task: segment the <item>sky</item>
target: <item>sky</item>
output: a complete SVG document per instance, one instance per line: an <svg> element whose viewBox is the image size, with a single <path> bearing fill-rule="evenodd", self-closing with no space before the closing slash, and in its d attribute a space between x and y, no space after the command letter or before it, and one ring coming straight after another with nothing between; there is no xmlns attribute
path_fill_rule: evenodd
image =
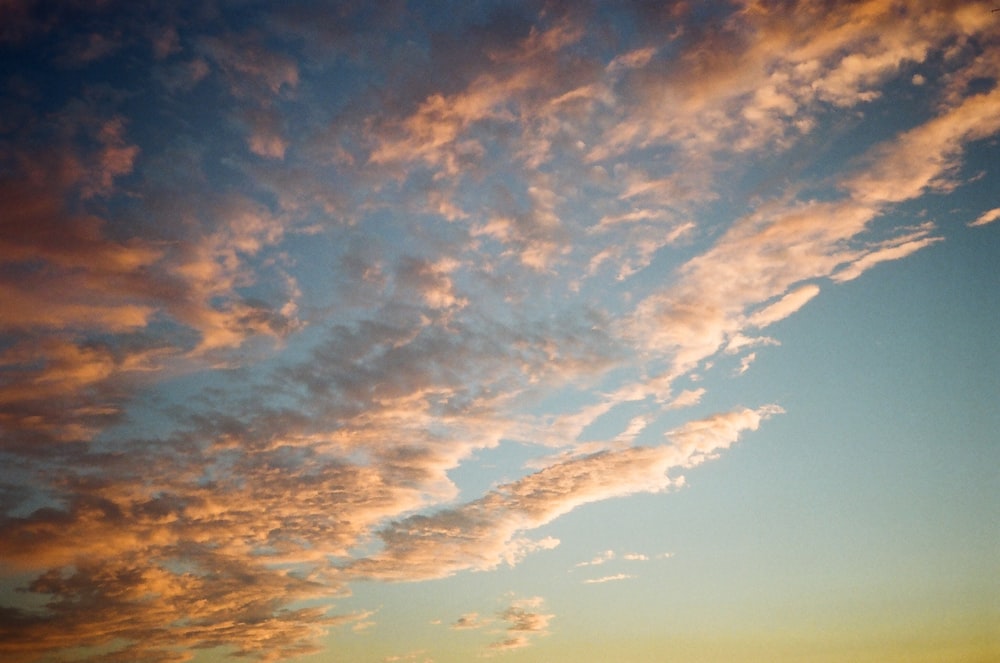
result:
<svg viewBox="0 0 1000 663"><path fill-rule="evenodd" d="M986 663L1000 658L1000 15L989 1L471 2L0 0L0 659L12 662L151 662L456 663L474 660L595 663Z"/></svg>

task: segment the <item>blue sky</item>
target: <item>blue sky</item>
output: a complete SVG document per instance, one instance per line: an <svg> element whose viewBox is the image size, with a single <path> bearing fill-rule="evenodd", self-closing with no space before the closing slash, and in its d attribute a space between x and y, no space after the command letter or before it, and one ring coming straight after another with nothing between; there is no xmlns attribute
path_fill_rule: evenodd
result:
<svg viewBox="0 0 1000 663"><path fill-rule="evenodd" d="M983 661L1000 656L998 523L999 268L1000 32L989 2L952 2L918 10L897 2L433 3L49 3L15 0L0 8L0 598L0 653L10 661L331 661L448 663L490 657L515 661Z"/></svg>

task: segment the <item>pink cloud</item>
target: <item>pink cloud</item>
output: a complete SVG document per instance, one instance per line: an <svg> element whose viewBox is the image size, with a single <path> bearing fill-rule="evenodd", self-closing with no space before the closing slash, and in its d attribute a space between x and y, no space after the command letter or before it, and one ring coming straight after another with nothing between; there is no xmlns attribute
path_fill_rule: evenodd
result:
<svg viewBox="0 0 1000 663"><path fill-rule="evenodd" d="M989 93L971 96L964 99L955 107L947 108L938 116L874 150L870 157L874 163L871 167L843 183L854 199L870 205L881 205L915 198L927 190L948 190L954 186L953 175L959 164L963 148L966 143L992 135L1000 130L1000 120L994 110L1000 102L1000 89Z"/></svg>
<svg viewBox="0 0 1000 663"><path fill-rule="evenodd" d="M631 447L558 462L515 482L501 486L475 501L428 516L418 515L393 523L379 533L385 548L373 556L352 562L346 571L352 576L390 580L415 580L448 576L462 570L487 570L504 563L514 564L532 551L554 547L558 542L550 539L530 540L522 533L540 527L584 504L645 492L661 492L674 486L679 479L669 476L670 470L695 466L711 458L735 442L743 430L755 430L763 420L779 412L780 408L767 406L756 410L742 410L695 421L668 433L671 444L655 447Z"/></svg>
<svg viewBox="0 0 1000 663"><path fill-rule="evenodd" d="M924 227L909 235L884 242L873 250L867 252L843 269L837 271L830 277L836 282L844 282L853 280L872 267L882 262L898 260L908 256L915 252L942 240L942 238L928 235L934 230L933 224L926 224Z"/></svg>
<svg viewBox="0 0 1000 663"><path fill-rule="evenodd" d="M756 150L771 144L785 145L811 130L827 105L850 108L877 98L879 85L910 62L923 62L931 51L989 28L984 13L964 6L935 7L900 14L879 0L842 5L818 15L811 3L799 2L774 8L759 4L745 6L738 19L698 35L699 42L686 44L688 56L674 67L667 64L626 85L620 92L631 109L588 153L591 161L602 161L630 149L669 144L683 149L692 163L699 163L698 154L733 146L740 151ZM666 105L674 110L670 113L660 112Z"/></svg>
<svg viewBox="0 0 1000 663"><path fill-rule="evenodd" d="M775 302L757 311L750 317L749 325L760 328L766 327L789 316L797 311L820 292L820 288L814 284L807 284L790 291Z"/></svg>
<svg viewBox="0 0 1000 663"><path fill-rule="evenodd" d="M983 213L973 221L968 224L971 227L983 226L993 222L1000 218L1000 208L994 208Z"/></svg>

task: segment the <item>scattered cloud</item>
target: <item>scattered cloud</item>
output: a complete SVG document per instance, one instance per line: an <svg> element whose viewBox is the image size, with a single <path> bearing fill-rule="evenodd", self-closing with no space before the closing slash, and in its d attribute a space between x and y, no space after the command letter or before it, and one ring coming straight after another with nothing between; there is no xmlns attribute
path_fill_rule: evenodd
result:
<svg viewBox="0 0 1000 663"><path fill-rule="evenodd" d="M699 403L702 397L707 391L703 388L687 389L680 392L670 403L670 407L674 409L679 409L693 406Z"/></svg>
<svg viewBox="0 0 1000 663"><path fill-rule="evenodd" d="M973 221L968 224L971 227L984 226L1000 218L1000 208L994 208L983 213Z"/></svg>
<svg viewBox="0 0 1000 663"><path fill-rule="evenodd" d="M750 365L756 360L756 353L752 352L748 354L741 358L740 362L740 366L736 369L736 373L740 375L744 374L749 369Z"/></svg>
<svg viewBox="0 0 1000 663"><path fill-rule="evenodd" d="M515 649L519 649L530 645L533 638L548 635L548 627L554 615L540 612L544 605L544 600L540 597L533 597L513 601L510 606L497 616L506 623L505 635L503 639L491 643L488 648L491 652L500 652Z"/></svg>
<svg viewBox="0 0 1000 663"><path fill-rule="evenodd" d="M652 47L645 48L637 49L615 57L607 66L608 71L614 71L620 69L631 69L645 67L655 55L657 49Z"/></svg>
<svg viewBox="0 0 1000 663"><path fill-rule="evenodd" d="M622 573L612 575L604 576L598 578L586 579L582 581L585 584L601 584L609 582L613 582L635 578L638 576Z"/></svg>
<svg viewBox="0 0 1000 663"><path fill-rule="evenodd" d="M593 566L600 565L612 560L615 559L616 553L612 550L606 550L588 561L580 562L575 565L576 567Z"/></svg>
<svg viewBox="0 0 1000 663"><path fill-rule="evenodd" d="M479 629L493 621L489 619L483 620L478 613L473 612L460 616L451 626L451 628L459 630L474 629Z"/></svg>
<svg viewBox="0 0 1000 663"><path fill-rule="evenodd" d="M454 9L440 26L402 2L374 14L345 6L326 13L307 7L213 7L190 17L118 3L5 3L0 39L13 67L0 95L0 475L0 554L7 568L0 617L0 654L12 662L96 655L97 660L182 661L193 650L227 649L236 657L275 662L313 652L328 632L371 629L373 611L337 606L359 582L409 582L492 569L562 545L544 528L565 514L600 501L680 489L687 471L719 455L782 408L717 405L710 374L742 372L779 342L780 324L828 289L943 241L945 226L909 221L906 203L963 187L966 153L1000 133L1000 52L992 36L996 21L976 3L951 2L917 11L869 0L839 4L743 2L699 26L680 2L659 25L632 14L635 36L576 6L519 7L484 18L475 7ZM468 612L450 624L453 629L501 629L489 653L529 646L554 620L538 597L514 600L496 615ZM477 491L460 484L455 470L502 445L517 445L531 459ZM894 94L920 95L900 127L876 145L855 143L855 129ZM607 549L576 568L671 557ZM1000 208L984 211L967 226L985 226L1000 218ZM423 650L387 657L387 661L432 661ZM618 573L582 581L595 584L634 578Z"/></svg>

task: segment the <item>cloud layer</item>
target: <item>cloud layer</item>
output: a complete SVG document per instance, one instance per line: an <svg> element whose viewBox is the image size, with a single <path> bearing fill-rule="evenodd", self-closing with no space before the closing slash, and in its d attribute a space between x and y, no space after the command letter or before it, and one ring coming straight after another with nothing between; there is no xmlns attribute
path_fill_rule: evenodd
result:
<svg viewBox="0 0 1000 663"><path fill-rule="evenodd" d="M988 4L956 1L915 9L892 3L737 2L702 12L683 2L602 7L525 2L503 7L457 6L446 16L394 4L374 14L347 2L321 11L307 3L247 8L156 7L118 2L49 4L15 0L4 7L0 49L11 70L0 83L0 560L12 603L0 607L0 655L12 662L84 654L96 661L185 661L200 649L227 648L238 657L274 662L312 651L329 630L379 617L336 607L361 582L427 580L510 565L561 544L545 529L559 517L595 502L681 489L687 472L720 454L781 410L769 394L728 405L703 406L712 371L743 375L779 346L780 324L832 288L944 241L945 229L908 206L963 186L967 152L1000 133L1000 44ZM488 654L525 647L558 624L539 597L513 600L497 617L460 616L456 629L501 625ZM506 443L533 450L530 463L469 496L453 472ZM868 131L878 112L905 102L909 110L896 126ZM999 218L995 208L968 213L972 233ZM633 577L624 571L581 580L594 585ZM619 554L609 550L580 565L597 566Z"/></svg>

